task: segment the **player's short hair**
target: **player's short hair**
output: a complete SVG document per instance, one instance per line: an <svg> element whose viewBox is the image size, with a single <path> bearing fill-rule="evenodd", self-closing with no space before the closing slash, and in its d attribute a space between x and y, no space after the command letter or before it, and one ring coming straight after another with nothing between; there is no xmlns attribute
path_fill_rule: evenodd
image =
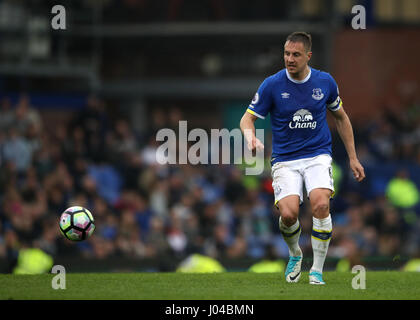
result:
<svg viewBox="0 0 420 320"><path fill-rule="evenodd" d="M305 32L302 32L298 31L300 32L294 32L287 37L286 42L288 41L293 42L302 42L307 52L311 51L312 45L312 39L311 35Z"/></svg>

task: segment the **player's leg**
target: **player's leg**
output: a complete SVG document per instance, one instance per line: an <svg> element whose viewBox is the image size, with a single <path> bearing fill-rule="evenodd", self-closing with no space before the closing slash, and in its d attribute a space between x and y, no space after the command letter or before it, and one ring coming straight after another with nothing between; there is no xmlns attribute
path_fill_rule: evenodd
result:
<svg viewBox="0 0 420 320"><path fill-rule="evenodd" d="M284 239L288 246L290 256L302 256L302 252L299 246L298 242L301 231L301 229L298 218L299 211L299 207L300 199L298 195L290 195L278 201L276 205L279 210L280 214L279 221L279 227Z"/></svg>
<svg viewBox="0 0 420 320"><path fill-rule="evenodd" d="M298 218L300 199L299 195L290 195L278 201L276 205L280 212L279 223L279 227L285 241L289 249L289 261L285 273L286 282L295 282L299 281L301 273L301 267L303 255L300 247L299 246L299 240L301 232L301 227Z"/></svg>
<svg viewBox="0 0 420 320"><path fill-rule="evenodd" d="M296 282L300 279L300 274L302 258L302 252L299 246L299 241L301 230L298 218L299 210L299 206L303 199L303 195L302 191L303 185L303 180L301 174L287 163L279 163L274 165L272 170L273 182L273 186L275 197L275 204L278 209L280 214L279 221L279 227L285 241L289 249L289 262L286 269L285 275L288 282Z"/></svg>
<svg viewBox="0 0 420 320"><path fill-rule="evenodd" d="M309 279L311 284L325 284L322 277L323 268L331 237L332 231L332 224L330 212L330 200L334 192L332 174L331 157L327 155L321 155L309 161L304 173L305 185L307 190L313 216L313 225L311 241L313 250L313 264L310 271Z"/></svg>
<svg viewBox="0 0 420 320"><path fill-rule="evenodd" d="M313 264L310 270L310 284L325 284L322 277L323 268L332 234L332 223L329 204L332 192L330 189L313 189L309 196L313 217L313 225L311 241L313 252Z"/></svg>

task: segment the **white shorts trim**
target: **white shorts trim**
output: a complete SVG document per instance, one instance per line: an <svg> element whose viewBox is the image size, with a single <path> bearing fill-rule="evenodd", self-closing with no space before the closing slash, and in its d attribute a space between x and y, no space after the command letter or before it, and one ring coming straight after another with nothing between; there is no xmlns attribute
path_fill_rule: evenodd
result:
<svg viewBox="0 0 420 320"><path fill-rule="evenodd" d="M315 157L295 160L275 163L272 168L272 175L273 181L272 185L274 190L275 204L280 200L290 195L298 195L302 204L303 201L303 187L305 187L308 198L310 193L313 189L322 188L330 189L334 194L334 184L332 174L332 159L330 155L326 154L322 154Z"/></svg>

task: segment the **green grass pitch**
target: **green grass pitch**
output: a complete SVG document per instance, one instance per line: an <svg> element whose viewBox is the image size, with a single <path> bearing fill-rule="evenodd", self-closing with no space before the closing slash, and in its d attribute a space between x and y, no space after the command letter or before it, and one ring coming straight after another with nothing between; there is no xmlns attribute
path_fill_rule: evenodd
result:
<svg viewBox="0 0 420 320"><path fill-rule="evenodd" d="M94 273L66 274L66 289L52 289L53 274L37 275L0 275L0 299L16 299L23 300L27 299L48 300L62 299L91 300L130 300L134 299L149 300L296 300L336 299L345 300L351 299L364 300L386 299L395 300L401 299L420 300L420 273L415 272L379 271L366 271L366 289L356 290L352 288L352 279L357 275L350 272L324 272L324 279L328 284L324 286L316 286L308 284L308 273L303 273L299 282L290 284L285 282L283 274L259 274L243 272L231 272L212 274L150 273Z"/></svg>

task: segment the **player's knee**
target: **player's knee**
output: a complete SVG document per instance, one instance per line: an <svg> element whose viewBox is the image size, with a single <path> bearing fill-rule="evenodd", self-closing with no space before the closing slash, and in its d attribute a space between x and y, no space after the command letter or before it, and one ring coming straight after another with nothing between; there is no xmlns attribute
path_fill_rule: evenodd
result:
<svg viewBox="0 0 420 320"><path fill-rule="evenodd" d="M329 214L329 203L324 201L317 201L317 202L313 204L313 213L315 217L327 217Z"/></svg>
<svg viewBox="0 0 420 320"><path fill-rule="evenodd" d="M284 210L280 210L281 216L281 220L283 224L287 226L291 226L296 223L298 214L289 209L282 209Z"/></svg>

